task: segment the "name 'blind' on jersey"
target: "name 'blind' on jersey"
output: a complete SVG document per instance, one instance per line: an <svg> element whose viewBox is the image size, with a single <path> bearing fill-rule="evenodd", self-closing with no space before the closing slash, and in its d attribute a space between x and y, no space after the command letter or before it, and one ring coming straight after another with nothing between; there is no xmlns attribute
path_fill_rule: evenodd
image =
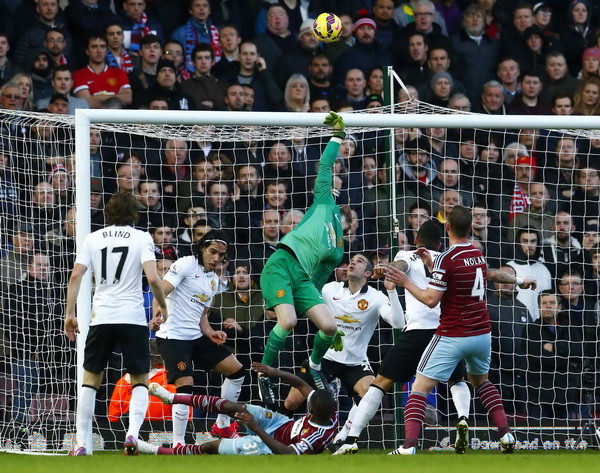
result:
<svg viewBox="0 0 600 473"><path fill-rule="evenodd" d="M416 299L409 291L405 291L406 312L405 310L406 324L404 330L420 330L435 329L439 326L440 320L440 305L430 308ZM409 251L399 251L395 256L394 261L403 261L409 266L405 272L414 284L423 289L427 288L429 281L429 273L420 257L416 254L414 250ZM428 250L434 260L440 253L436 251Z"/></svg>
<svg viewBox="0 0 600 473"><path fill-rule="evenodd" d="M368 345L377 324L380 316L393 326L392 309L388 298L381 292L367 285L355 294L351 293L346 283L340 282L330 282L323 287L323 298L336 319L337 327L345 333L343 350L337 352L330 348L323 358L348 365L360 365L368 362L367 351Z"/></svg>
<svg viewBox="0 0 600 473"><path fill-rule="evenodd" d="M487 265L481 251L468 243L454 245L435 259L433 272L429 282L429 287L447 292L442 296L440 324L436 333L441 336L456 337L474 336L491 332L491 324L487 307L486 295Z"/></svg>
<svg viewBox="0 0 600 473"><path fill-rule="evenodd" d="M138 230L130 226L110 226L87 235L74 262L92 268L95 285L93 300L92 318L89 325L112 324L122 324L147 325L143 300L142 277L142 264L148 261L155 261L154 244L149 233Z"/></svg>
<svg viewBox="0 0 600 473"><path fill-rule="evenodd" d="M173 263L163 279L173 285L175 289L166 297L169 316L166 322L162 324L156 336L162 338L185 340L194 340L199 338L203 335L200 328L199 323L205 308L210 307L213 298L219 291L219 277L213 272L206 272L195 256L186 256Z"/></svg>

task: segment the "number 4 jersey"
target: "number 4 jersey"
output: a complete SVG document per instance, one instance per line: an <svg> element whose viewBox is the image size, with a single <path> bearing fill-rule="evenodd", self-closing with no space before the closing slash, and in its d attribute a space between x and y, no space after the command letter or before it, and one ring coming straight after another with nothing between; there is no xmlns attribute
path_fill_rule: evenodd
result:
<svg viewBox="0 0 600 473"><path fill-rule="evenodd" d="M436 333L441 336L454 337L464 337L478 335L491 332L491 327L486 299L487 264L480 250L469 243L455 245L435 258L433 271L428 286L435 289L445 291L441 301L441 307L440 324Z"/></svg>
<svg viewBox="0 0 600 473"><path fill-rule="evenodd" d="M155 261L154 244L151 237L148 233L129 226L110 226L87 235L77 256L75 262L88 267L92 266L95 286L94 293L91 325L110 324L126 324L147 325L143 302L142 281L142 264L148 261Z"/></svg>

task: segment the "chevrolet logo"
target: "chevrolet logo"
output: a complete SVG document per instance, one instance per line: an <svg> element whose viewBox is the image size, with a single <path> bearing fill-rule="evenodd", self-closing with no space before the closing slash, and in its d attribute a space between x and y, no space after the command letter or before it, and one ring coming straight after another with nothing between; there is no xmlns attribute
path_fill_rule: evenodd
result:
<svg viewBox="0 0 600 473"><path fill-rule="evenodd" d="M194 297L201 300L202 302L206 302L211 298L207 295L202 293L197 293L199 294L195 294Z"/></svg>
<svg viewBox="0 0 600 473"><path fill-rule="evenodd" d="M335 318L342 321L342 322L349 323L358 323L361 321L360 320L348 315L344 315L340 316L336 316Z"/></svg>

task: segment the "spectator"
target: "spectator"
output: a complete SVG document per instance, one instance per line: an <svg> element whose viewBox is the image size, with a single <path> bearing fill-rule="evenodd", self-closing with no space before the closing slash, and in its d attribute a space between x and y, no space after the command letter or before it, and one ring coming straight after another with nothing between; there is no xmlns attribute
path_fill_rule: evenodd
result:
<svg viewBox="0 0 600 473"><path fill-rule="evenodd" d="M11 77L18 72L18 68L8 56L8 53L11 48L8 35L0 31L0 86L3 86L9 79Z"/></svg>
<svg viewBox="0 0 600 473"><path fill-rule="evenodd" d="M485 257L489 268L500 268L503 255L509 254L509 248L506 241L502 235L498 227L490 225L492 220L488 209L484 203L480 202L473 203L471 211L473 219L472 226L471 239L480 242L483 249L482 251Z"/></svg>
<svg viewBox="0 0 600 473"><path fill-rule="evenodd" d="M552 274L548 268L544 263L542 252L540 232L532 227L527 227L516 230L515 235L515 254L514 259L506 263L514 269L517 277L536 279L537 287L535 290L522 290L517 287L517 299L527 307L531 321L536 321L540 317L538 301L538 296L541 292L552 288Z"/></svg>
<svg viewBox="0 0 600 473"><path fill-rule="evenodd" d="M231 24L225 24L221 26L219 34L219 41L222 51L221 59L215 63L212 69L212 72L217 79L224 80L237 69L240 60L239 49L241 42L241 37L238 28Z"/></svg>
<svg viewBox="0 0 600 473"><path fill-rule="evenodd" d="M305 214L302 210L292 209L285 213L281 221L280 232L281 230L282 237L294 229L300 222L304 218Z"/></svg>
<svg viewBox="0 0 600 473"><path fill-rule="evenodd" d="M58 287L65 288L68 282L69 276L75 260L76 249L75 242L75 231L76 209L74 206L70 206L67 210L63 221L56 227L52 229L46 234L45 238L48 248L48 255L50 259L50 266L55 270L51 277Z"/></svg>
<svg viewBox="0 0 600 473"><path fill-rule="evenodd" d="M61 322L60 305L55 303L58 297L51 282L52 270L48 256L44 253L35 252L29 259L23 281L10 286L1 301L4 337L11 354L11 379L19 388L13 391L12 411L13 433L13 442L21 449L29 448L28 441L28 431L31 424L30 409L33 396L40 391L44 391L44 387L48 382L46 372L47 364L52 362L57 347L52 343L61 331Z"/></svg>
<svg viewBox="0 0 600 473"><path fill-rule="evenodd" d="M318 52L320 42L313 33L313 24L314 20L309 18L304 21L301 26L298 35L298 43L295 48L280 56L274 65L273 69L275 78L280 88L284 88L287 82L291 76L299 74L307 78L309 74L309 66L314 55Z"/></svg>
<svg viewBox="0 0 600 473"><path fill-rule="evenodd" d="M259 111L265 111L272 110L280 103L283 98L281 91L267 66L266 60L258 54L257 44L250 42L243 42L240 46L240 59L239 70L237 70L225 80L231 84L246 84L251 85L255 92L254 110Z"/></svg>
<svg viewBox="0 0 600 473"><path fill-rule="evenodd" d="M139 170L135 169L133 165L128 163L123 163L119 165L118 164L116 172L117 174L116 184L117 190L122 190L134 194L138 188L141 179L141 175Z"/></svg>
<svg viewBox="0 0 600 473"><path fill-rule="evenodd" d="M361 69L353 68L348 70L345 76L344 85L346 95L345 98L354 110L360 110L364 108L364 102L366 98L365 93L366 80L363 72Z"/></svg>
<svg viewBox="0 0 600 473"><path fill-rule="evenodd" d="M196 241L193 236L193 232L196 223L202 220L206 225L206 220L207 216L205 199L200 197L194 196L188 199L181 199L178 205L180 213L180 225L177 234L178 249L181 256L188 256L192 254L192 244Z"/></svg>
<svg viewBox="0 0 600 473"><path fill-rule="evenodd" d="M147 231L153 221L157 221L160 216L164 211L161 199L161 193L160 184L158 181L146 180L140 182L136 193L136 197L140 205L140 216L136 227Z"/></svg>
<svg viewBox="0 0 600 473"><path fill-rule="evenodd" d="M184 46L184 60L186 68L191 72L195 72L192 57L192 52L195 46L200 43L206 43L210 44L213 50L215 60L218 61L221 56L221 48L219 44L219 32L211 17L211 6L209 0L189 0L189 13L191 17L184 25L176 29L172 35L172 39L177 41Z"/></svg>
<svg viewBox="0 0 600 473"><path fill-rule="evenodd" d="M44 50L39 50L33 52L29 57L29 59L24 69L31 77L33 87L34 101L50 94L51 87L50 82L52 74L52 67L51 69L52 60L49 53Z"/></svg>
<svg viewBox="0 0 600 473"><path fill-rule="evenodd" d="M514 98L507 107L508 113L518 115L547 115L551 114L551 105L540 97L542 89L542 82L541 73L529 70L522 73L518 80L519 84L520 92L516 94Z"/></svg>
<svg viewBox="0 0 600 473"><path fill-rule="evenodd" d="M134 67L131 56L124 45L124 34L123 27L118 23L109 23L104 30L104 34L107 44L107 50L106 61L109 66L123 70L124 72L129 73L133 71Z"/></svg>
<svg viewBox="0 0 600 473"><path fill-rule="evenodd" d="M151 223L148 230L152 238L157 259L161 259L176 260L179 255L176 245L175 246L174 230L170 223L170 219L164 220L162 216L159 216L158 219Z"/></svg>
<svg viewBox="0 0 600 473"><path fill-rule="evenodd" d="M427 58L428 46L424 34L416 32L407 37L408 51L408 55L401 69L402 70L401 77L405 83L414 84L420 84L426 81L428 76L427 65Z"/></svg>
<svg viewBox="0 0 600 473"><path fill-rule="evenodd" d="M504 103L504 93L502 84L495 80L490 80L483 85L481 97L481 102L473 110L479 113L486 113L492 115L506 115L507 113Z"/></svg>
<svg viewBox="0 0 600 473"><path fill-rule="evenodd" d="M500 210L502 213L500 217L503 226L509 226L516 216L525 211L529 201L530 186L534 179L536 170L536 159L529 156L520 155L516 160L512 167L514 179L507 179L505 175L504 187L502 191L503 196L500 196Z"/></svg>
<svg viewBox="0 0 600 473"><path fill-rule="evenodd" d="M572 216L576 231L580 236L587 225L594 225L597 220L600 216L600 180L597 169L585 166L577 170L576 175L576 181L577 186L571 201L565 202L563 209L569 212Z"/></svg>
<svg viewBox="0 0 600 473"><path fill-rule="evenodd" d="M239 167L236 171L236 184L239 190L238 200L242 201L249 210L250 223L251 227L255 228L259 226L260 214L264 207L261 186L261 179L259 169L253 165L247 164Z"/></svg>
<svg viewBox="0 0 600 473"><path fill-rule="evenodd" d="M134 56L134 62L135 66L132 72L129 73L128 76L132 91L134 102L141 93L150 87L156 84L157 66L161 58L162 48L159 37L151 33L144 36L140 41L139 48ZM127 0L136 4L139 0Z"/></svg>
<svg viewBox="0 0 600 473"><path fill-rule="evenodd" d="M182 44L175 40L170 40L164 45L162 58L170 61L174 63L176 68L177 82L181 83L183 81L191 78L192 74L186 67L184 61L184 53Z"/></svg>
<svg viewBox="0 0 600 473"><path fill-rule="evenodd" d="M153 18L148 16L146 9L146 4L145 0L124 0L122 4L123 10L120 15L120 23L123 28L124 38L124 46L131 54L138 54L142 46L142 39L151 34L157 36L160 44L164 41L164 38L160 22Z"/></svg>
<svg viewBox="0 0 600 473"><path fill-rule="evenodd" d="M551 229L553 233L551 237L543 241L543 243L549 251L545 251L546 263L553 271L553 277L559 276L567 270L571 270L583 273L584 255L580 242L572 235L576 229L571 216L567 211L558 211L554 218L554 223Z"/></svg>
<svg viewBox="0 0 600 473"><path fill-rule="evenodd" d="M290 181L289 192L293 198L290 203L293 208L303 208L306 203L305 197L306 187L306 181L305 176L292 165L292 155L288 143L278 141L273 143L268 149L268 154L266 158L266 163L263 169L263 175L264 179L280 180L285 179Z"/></svg>
<svg viewBox="0 0 600 473"><path fill-rule="evenodd" d="M68 100L68 113L74 115L76 108L89 108L88 100L70 95L73 84L73 76L71 71L68 66L64 65L56 67L53 71L51 83L53 90L53 95L57 93L65 95ZM40 110L48 107L50 101L50 97L40 99L36 101L36 109Z"/></svg>
<svg viewBox="0 0 600 473"><path fill-rule="evenodd" d="M525 352L523 335L524 329L529 320L527 308L516 299L517 293L516 284L494 282L493 287L488 291L487 300L492 328L492 347L491 378L493 383L500 387L502 397L509 413L524 413L526 396L525 388L524 371L526 363L524 359ZM515 277L514 267L504 265L499 269Z"/></svg>
<svg viewBox="0 0 600 473"><path fill-rule="evenodd" d="M227 233L231 241L239 245L246 243L250 240L249 235L249 221L247 209L243 207L243 203L233 201L233 187L231 182L211 181L207 186L207 218L208 222L213 228L220 229Z"/></svg>
<svg viewBox="0 0 600 473"><path fill-rule="evenodd" d="M542 92L542 97L549 102L554 96L559 94L573 97L579 88L581 81L570 74L567 65L566 60L562 53L554 51L547 53L546 60L545 69L547 76L547 80L545 80Z"/></svg>
<svg viewBox="0 0 600 473"><path fill-rule="evenodd" d="M370 69L366 75L366 83L365 94L369 96L370 95L378 95L382 97L385 95L384 86L384 75L382 67L378 66Z"/></svg>
<svg viewBox="0 0 600 473"><path fill-rule="evenodd" d="M577 77L581 69L581 58L586 47L593 46L593 36L590 27L592 20L591 6L589 0L577 0L569 3L567 8L566 19L564 26L560 33L562 45L564 49L564 53L570 76Z"/></svg>
<svg viewBox="0 0 600 473"><path fill-rule="evenodd" d="M433 200L438 201L442 192L447 189L457 190L461 195L461 199L465 206L471 207L473 204L473 199L472 190L469 185L468 175L462 175L459 171L459 164L457 160L452 158L446 158L440 163L436 177L431 184L431 196Z"/></svg>
<svg viewBox="0 0 600 473"><path fill-rule="evenodd" d="M182 92L192 97L196 106L199 110L222 110L224 107L225 84L214 77L211 72L214 59L214 52L211 46L205 43L198 43L192 52L192 57L195 71L192 77L182 82L181 87Z"/></svg>
<svg viewBox="0 0 600 473"><path fill-rule="evenodd" d="M280 181L273 180L269 181L266 181L264 187L264 208L278 211L282 216L286 213L289 207L289 195L288 186L285 181Z"/></svg>
<svg viewBox="0 0 600 473"><path fill-rule="evenodd" d="M243 87L239 84L231 84L226 88L224 101L226 105L226 110L231 111L245 111L246 107L245 96L245 92Z"/></svg>
<svg viewBox="0 0 600 473"><path fill-rule="evenodd" d="M34 245L35 239L32 225L25 223L15 223L12 231L11 246L3 255L0 259L0 284L4 295L10 285L16 284L24 278L26 273L30 258L34 251Z"/></svg>
<svg viewBox="0 0 600 473"><path fill-rule="evenodd" d="M296 39L289 29L289 15L284 7L276 3L270 5L267 9L266 15L267 23L267 30L255 36L254 41L258 51L265 62L264 66L268 69L272 69L279 58L283 55L293 50L296 46Z"/></svg>
<svg viewBox="0 0 600 473"><path fill-rule="evenodd" d="M500 9L496 8L496 0L477 0L477 4L484 10L485 16L485 33L490 37L497 41L500 39L501 33L504 27L504 18L499 19L497 16L503 17L504 12Z"/></svg>
<svg viewBox="0 0 600 473"><path fill-rule="evenodd" d="M275 253L280 237L281 215L279 211L271 209L267 209L263 211L260 223L261 233L249 247L250 255L252 266L256 273L260 274L268 258Z"/></svg>
<svg viewBox="0 0 600 473"><path fill-rule="evenodd" d="M354 27L351 15L347 14L341 14L339 17L342 23L342 32L337 42L327 43L323 46L323 51L329 58L332 64L335 64L340 56L344 52L355 44L356 40L355 36L353 35Z"/></svg>
<svg viewBox="0 0 600 473"><path fill-rule="evenodd" d="M586 80L592 77L600 77L600 49L596 48L588 48L583 52L582 59L582 68L581 72L577 76L579 79Z"/></svg>
<svg viewBox="0 0 600 473"><path fill-rule="evenodd" d="M471 110L471 102L466 95L459 93L453 95L450 99L448 104L448 108L459 111L463 111L470 112Z"/></svg>
<svg viewBox="0 0 600 473"><path fill-rule="evenodd" d="M371 17L361 16L354 21L354 35L356 39L354 45L340 55L335 65L335 71L338 83L341 83L346 76L348 71L352 69L359 69L364 72L374 67L393 63L391 52L383 47L375 41L377 25Z"/></svg>
<svg viewBox="0 0 600 473"><path fill-rule="evenodd" d="M515 233L516 229L523 228L530 226L540 232L543 239L549 238L552 233L551 229L554 222L554 213L550 204L550 197L547 188L543 183L535 182L531 182L529 186L528 195L528 204L523 211L515 215L507 230L507 238L510 243L515 242Z"/></svg>
<svg viewBox="0 0 600 473"><path fill-rule="evenodd" d="M20 88L21 98L22 98L21 105L21 110L26 111L31 111L34 109L33 94L33 85L32 78L29 74L20 72L18 73L10 79L10 82L17 84Z"/></svg>
<svg viewBox="0 0 600 473"><path fill-rule="evenodd" d="M568 95L558 94L553 97L552 108L553 114L558 115L563 115L567 116L573 114L574 105L572 96Z"/></svg>
<svg viewBox="0 0 600 473"><path fill-rule="evenodd" d="M430 185L437 175L437 171L431 157L431 149L428 140L424 138L410 140L404 147L403 152L398 162L403 175L403 183L406 191L418 197L425 197L429 196L431 191Z"/></svg>
<svg viewBox="0 0 600 473"><path fill-rule="evenodd" d="M556 141L556 145L554 153L555 157L553 161L548 160L543 178L543 182L547 185L552 197L558 200L559 203L571 200L575 191L575 171L579 166L579 159L575 139L569 136L564 136Z"/></svg>
<svg viewBox="0 0 600 473"><path fill-rule="evenodd" d="M477 5L471 5L463 11L461 30L450 39L455 59L454 64L455 68L459 73L458 77L464 84L467 96L472 100L476 99L485 83L494 79L499 51L499 46L496 40L488 36L485 31L485 11Z"/></svg>
<svg viewBox="0 0 600 473"><path fill-rule="evenodd" d="M395 1L391 0L375 0L372 7L373 19L376 24L375 42L381 50L391 51L393 47L399 43L401 35L401 30L400 25L393 20L394 8ZM376 94L381 92L372 92Z"/></svg>
<svg viewBox="0 0 600 473"><path fill-rule="evenodd" d="M87 100L91 108L99 108L107 100L112 97L117 97L124 106L130 105L132 100L132 91L127 76L123 70L110 67L105 64L107 45L106 41L102 36L92 35L88 40L86 52L88 59L88 67L75 71L73 79L73 92L75 96L83 98Z"/></svg>
<svg viewBox="0 0 600 473"><path fill-rule="evenodd" d="M523 43L523 35L526 29L533 26L533 8L531 4L525 3L518 3L513 11L512 22L505 30L503 30L500 42L502 55L508 55L521 50Z"/></svg>
<svg viewBox="0 0 600 473"><path fill-rule="evenodd" d="M421 3L420 0L411 0L406 2L395 8L393 18L396 23L402 27L404 27L417 20L420 16L415 14L415 8ZM440 26L442 32L446 35L446 27L444 19L438 11L434 7L433 21ZM422 20L423 22L428 19L421 15ZM430 9L424 11L426 12L431 11ZM417 8L417 12L422 9ZM430 1L425 3L431 3Z"/></svg>
<svg viewBox="0 0 600 473"><path fill-rule="evenodd" d="M36 13L34 23L24 31L19 31L20 36L15 50L13 59L17 65L24 66L31 52L40 50L44 46L44 42L47 31L53 28L61 28L65 26L64 14L58 4L58 0L41 0L36 3L35 9Z"/></svg>
<svg viewBox="0 0 600 473"><path fill-rule="evenodd" d="M285 111L294 112L305 112L309 111L310 93L308 81L302 74L293 74L288 80L285 88L284 95Z"/></svg>
<svg viewBox="0 0 600 473"><path fill-rule="evenodd" d="M521 75L519 63L512 57L505 57L498 62L497 73L498 78L503 87L504 93L504 103L508 105L521 90L520 89L519 77Z"/></svg>
<svg viewBox="0 0 600 473"><path fill-rule="evenodd" d="M529 27L524 31L522 36L523 40L523 44L518 54L522 70L526 70L533 71L541 75L544 71L546 55L549 49L547 44L546 37L541 29L535 25L530 27Z"/></svg>
<svg viewBox="0 0 600 473"><path fill-rule="evenodd" d="M447 31L440 26L443 22L439 24L435 20L437 12L433 3L428 0L415 0L413 4L413 15L414 21L409 23L401 29L401 35L405 45L407 40L413 33L420 33L424 35L425 41L430 47L443 45L448 43Z"/></svg>
<svg viewBox="0 0 600 473"><path fill-rule="evenodd" d="M159 96L164 97L168 102L170 110L196 110L196 105L192 97L188 95L181 90L181 86L177 82L177 69L175 65L172 61L162 59L158 62L157 69L156 84L147 88L138 98L138 104L149 103L150 99Z"/></svg>
<svg viewBox="0 0 600 473"><path fill-rule="evenodd" d="M52 66L53 70L56 66L65 65L73 61L72 59L67 57L65 54L67 43L64 31L59 28L53 28L48 30L45 37L44 46L49 53L52 59Z"/></svg>
<svg viewBox="0 0 600 473"><path fill-rule="evenodd" d="M600 78L596 77L591 77L582 82L574 97L573 115L600 115Z"/></svg>
<svg viewBox="0 0 600 473"><path fill-rule="evenodd" d="M527 407L529 416L535 419L567 419L566 405L567 373L568 361L572 348L570 340L569 327L563 327L558 324L558 316L562 308L558 297L553 291L543 291L539 295L540 319L526 324L522 338L526 356L526 364L525 375L527 390Z"/></svg>

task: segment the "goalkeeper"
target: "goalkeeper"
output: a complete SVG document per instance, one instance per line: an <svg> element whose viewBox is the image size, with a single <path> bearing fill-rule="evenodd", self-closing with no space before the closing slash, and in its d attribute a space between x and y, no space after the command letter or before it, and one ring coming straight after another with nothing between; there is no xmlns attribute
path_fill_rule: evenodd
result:
<svg viewBox="0 0 600 473"><path fill-rule="evenodd" d="M276 310L277 323L268 336L262 363L269 366L273 365L288 336L297 323L297 313L306 315L319 329L316 335L307 368L318 390L327 387L327 381L321 370L321 360L334 341L337 330L337 324L331 311L324 302L321 290L332 272L339 264L343 255L343 235L350 227L352 217L349 207L340 208L335 202L332 192L333 168L341 142L345 135L343 118L331 111L323 123L332 127L333 134L322 155L314 188L314 201L297 227L285 236L280 242L277 250L268 260L262 272L260 282L267 309ZM274 396L271 382L268 377L259 375L259 391L261 399L267 406L274 406Z"/></svg>

